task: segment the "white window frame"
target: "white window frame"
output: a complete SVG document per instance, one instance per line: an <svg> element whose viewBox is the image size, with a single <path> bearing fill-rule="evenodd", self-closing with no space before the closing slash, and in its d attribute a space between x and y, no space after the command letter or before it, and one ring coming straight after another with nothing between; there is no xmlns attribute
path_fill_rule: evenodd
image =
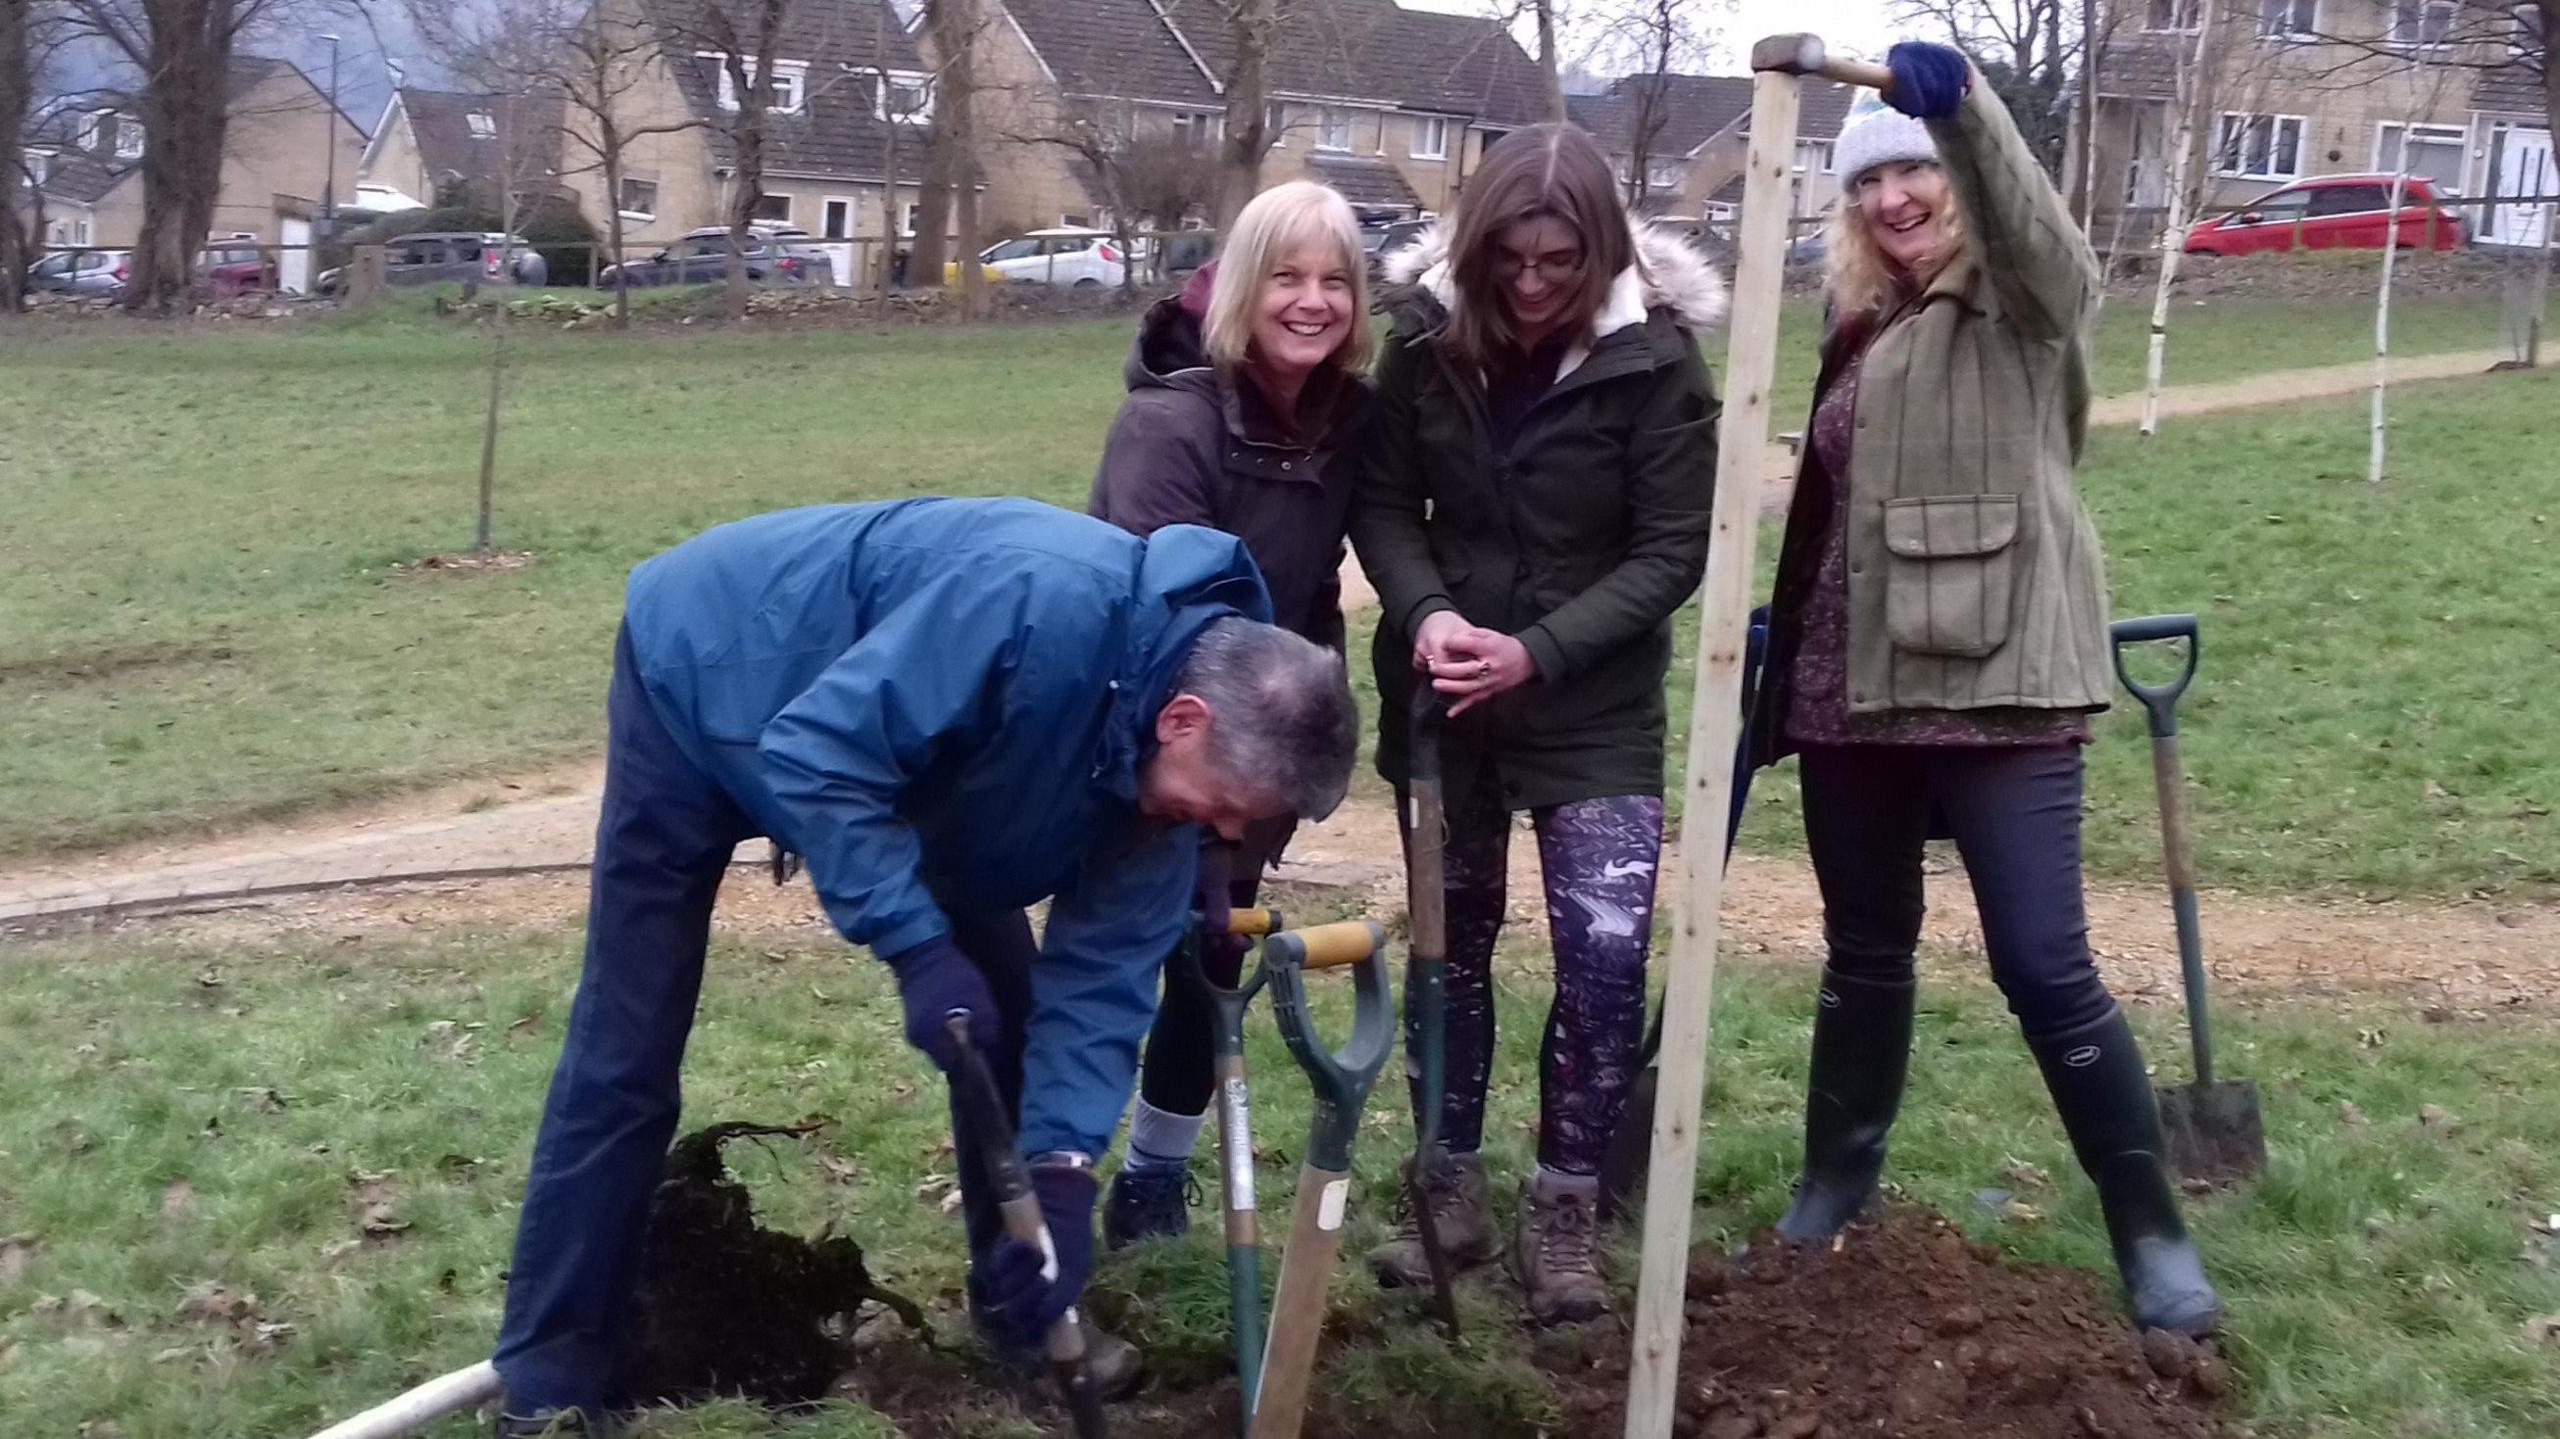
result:
<svg viewBox="0 0 2560 1439"><path fill-rule="evenodd" d="M82 117L77 131L76 144L79 149L92 151L97 149L106 122L114 118L115 112L110 110L89 112Z"/></svg>
<svg viewBox="0 0 2560 1439"><path fill-rule="evenodd" d="M626 175L620 178L620 185L624 188L614 198L618 213L625 220L652 221L658 216L656 206L659 194L659 180ZM636 184L649 186L651 205L646 209L634 209L627 203L630 198L629 187Z"/></svg>
<svg viewBox="0 0 2560 1439"><path fill-rule="evenodd" d="M1272 100L1266 102L1265 118L1266 142L1275 143L1288 132L1290 107L1286 101Z"/></svg>
<svg viewBox="0 0 2560 1439"><path fill-rule="evenodd" d="M2415 51L2439 51L2453 48L2460 24L2458 0L2388 0L2390 7L2389 43L2397 48ZM2425 38L2431 17L2440 12L2445 16L2440 38L2430 42ZM2417 20L2416 34L2406 33L2403 28L2404 10L2414 9Z"/></svg>
<svg viewBox="0 0 2560 1439"><path fill-rule="evenodd" d="M1409 158L1440 161L1448 159L1448 138L1449 122L1446 116L1413 116L1410 122ZM1426 141L1426 136L1436 137Z"/></svg>
<svg viewBox="0 0 2560 1439"><path fill-rule="evenodd" d="M2260 0L2256 34L2260 40L2281 43L2299 43L2315 41L2320 37L2320 0ZM2270 5L2282 5L2282 18L2273 28L2269 24L2267 10ZM2306 25L2297 26L2297 11L2305 3L2309 4L2310 14Z"/></svg>
<svg viewBox="0 0 2560 1439"><path fill-rule="evenodd" d="M2200 28L2201 0L2145 0L2142 29L2150 33L2166 33L2193 34ZM2169 9L2171 24L2167 26L2158 25L2152 20L2151 6L2156 3L2165 3Z"/></svg>
<svg viewBox="0 0 2560 1439"><path fill-rule="evenodd" d="M2470 146L2470 133L2467 126L2419 123L2411 127L2411 149L2414 154L2421 146L2451 144L2462 162L2461 168L2467 172ZM2385 120L2376 122L2373 171L2387 175L2395 173L2399 156L2395 133L2401 128L2401 121ZM2413 166L2411 174L2434 181Z"/></svg>
<svg viewBox="0 0 2560 1439"><path fill-rule="evenodd" d="M788 103L778 99L767 101L768 113L796 115L805 109L808 62L801 60L775 59L773 85L789 90ZM698 51L695 58L711 62L718 78L716 103L722 112L735 113L740 109L740 100L727 55L721 52ZM758 64L753 58L742 58L741 66L750 84L759 83Z"/></svg>
<svg viewBox="0 0 2560 1439"><path fill-rule="evenodd" d="M133 117L118 116L115 143L115 155L121 159L136 159L142 156L145 150L146 134L143 124Z"/></svg>
<svg viewBox="0 0 2560 1439"><path fill-rule="evenodd" d="M1677 157L1653 157L1648 160L1646 186L1649 193L1672 193L1679 189L1682 178L1683 164Z"/></svg>
<svg viewBox="0 0 2560 1439"><path fill-rule="evenodd" d="M497 128L495 118L491 113L475 111L466 114L466 123L472 137L476 139L490 139L495 138Z"/></svg>
<svg viewBox="0 0 2560 1439"><path fill-rule="evenodd" d="M41 149L29 147L22 152L24 166L33 185L40 188L49 183L51 164L56 152L49 149Z"/></svg>
<svg viewBox="0 0 2560 1439"><path fill-rule="evenodd" d="M891 69L887 72L887 85L880 84L880 72L876 69L869 72L874 94L874 119L884 121L894 119L901 124L923 125L931 123L934 104L934 77L926 72ZM889 102L891 93L902 88L911 89L917 98L913 108L900 108L893 116Z"/></svg>
<svg viewBox="0 0 2560 1439"><path fill-rule="evenodd" d="M2309 117L2300 115L2244 112L2221 112L2211 141L2214 173L2225 178L2277 181L2290 181L2303 178L2304 152L2309 140ZM2262 121L2269 125L2268 158L2271 166L2277 151L2276 139L2285 124L2293 125L2292 168L2286 171L2247 169L2247 128ZM2225 139L2233 121L2238 121L2241 131L2238 165L2226 168L2222 162L2227 149Z"/></svg>
<svg viewBox="0 0 2560 1439"><path fill-rule="evenodd" d="M1353 132L1355 112L1347 107L1325 106L1320 109L1313 148L1319 152L1341 154L1354 153L1356 141ZM1332 143L1338 127L1342 143Z"/></svg>
<svg viewBox="0 0 2560 1439"><path fill-rule="evenodd" d="M1223 115L1218 111L1198 110L1180 110L1172 113L1168 124L1169 132L1174 139L1192 148L1203 151L1214 149L1221 141Z"/></svg>
<svg viewBox="0 0 2560 1439"><path fill-rule="evenodd" d="M758 213L751 215L751 223L787 226L794 224L794 197L786 192L765 192L758 197ZM771 216L760 213L764 203L776 200L782 201L783 213L778 216Z"/></svg>
<svg viewBox="0 0 2560 1439"><path fill-rule="evenodd" d="M844 243L855 239L860 217L860 203L858 197L829 195L822 197L821 222L817 237L820 241L830 243ZM844 217L843 234L830 236L827 232L832 214L839 205L843 208Z"/></svg>

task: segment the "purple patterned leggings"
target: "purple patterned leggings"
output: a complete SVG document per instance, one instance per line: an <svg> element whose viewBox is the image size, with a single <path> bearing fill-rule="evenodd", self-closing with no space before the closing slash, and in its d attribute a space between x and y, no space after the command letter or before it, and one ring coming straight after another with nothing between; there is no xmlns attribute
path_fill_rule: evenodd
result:
<svg viewBox="0 0 2560 1439"><path fill-rule="evenodd" d="M1646 969L1663 832L1664 804L1656 795L1622 795L1579 801L1531 812L1538 841L1555 966L1555 993L1541 1049L1538 1163L1577 1176L1596 1173L1636 1071L1646 1015ZM1496 1033L1492 955L1505 916L1511 816L1494 802L1449 815L1445 862L1448 942L1446 1064L1441 1143L1453 1153L1480 1149ZM1475 794L1491 799L1490 786L1479 784Z"/></svg>

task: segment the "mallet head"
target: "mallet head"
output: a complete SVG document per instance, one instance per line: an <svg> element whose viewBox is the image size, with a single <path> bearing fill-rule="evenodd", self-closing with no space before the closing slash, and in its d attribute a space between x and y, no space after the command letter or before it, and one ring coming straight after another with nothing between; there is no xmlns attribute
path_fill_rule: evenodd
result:
<svg viewBox="0 0 2560 1439"><path fill-rule="evenodd" d="M1827 59L1826 49L1821 37L1808 33L1770 36L1757 42L1751 51L1750 66L1754 72L1771 71L1802 76L1820 73Z"/></svg>

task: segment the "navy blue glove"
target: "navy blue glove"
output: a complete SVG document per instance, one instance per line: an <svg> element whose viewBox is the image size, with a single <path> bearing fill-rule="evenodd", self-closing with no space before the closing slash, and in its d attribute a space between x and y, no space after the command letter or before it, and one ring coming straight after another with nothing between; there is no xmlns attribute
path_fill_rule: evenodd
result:
<svg viewBox="0 0 2560 1439"><path fill-rule="evenodd" d="M1922 120L1954 116L1970 88L1970 66L1965 56L1955 48L1928 42L1907 41L1892 46L1886 61L1893 82L1882 95L1886 103L1905 114Z"/></svg>
<svg viewBox="0 0 2560 1439"><path fill-rule="evenodd" d="M1056 1276L1044 1275L1044 1255L1033 1245L1000 1232L973 1260L978 1292L987 1322L1007 1344L1036 1347L1051 1326L1076 1303L1092 1269L1093 1216L1098 1184L1090 1167L1034 1163L1028 1172L1056 1255Z"/></svg>
<svg viewBox="0 0 2560 1439"><path fill-rule="evenodd" d="M898 979L907 1041L930 1057L939 1069L948 1072L955 1061L954 1038L946 1022L953 1010L969 1011L971 1040L984 1051L992 1051L1000 1041L1000 1022L992 992L976 967L945 934L886 959Z"/></svg>

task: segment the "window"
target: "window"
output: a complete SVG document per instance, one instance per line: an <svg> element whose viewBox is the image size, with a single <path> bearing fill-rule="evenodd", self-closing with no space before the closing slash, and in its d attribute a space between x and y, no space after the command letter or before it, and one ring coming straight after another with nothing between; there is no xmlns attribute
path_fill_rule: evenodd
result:
<svg viewBox="0 0 2560 1439"><path fill-rule="evenodd" d="M657 181L624 177L620 182L618 209L625 218L641 220L655 219L659 197Z"/></svg>
<svg viewBox="0 0 2560 1439"><path fill-rule="evenodd" d="M2307 216L2316 217L2378 212L2387 208L2390 186L2376 184L2326 185L2310 191Z"/></svg>
<svg viewBox="0 0 2560 1439"><path fill-rule="evenodd" d="M1266 107L1266 140L1276 143L1287 131L1289 122L1288 106L1284 102L1272 101Z"/></svg>
<svg viewBox="0 0 2560 1439"><path fill-rule="evenodd" d="M2468 154L2468 131L2462 126L2419 125L2410 130L2407 156L2408 174L2428 180L2439 192L2460 193ZM2395 172L2401 162L2399 122L2383 122L2377 126L2373 170L2388 173Z"/></svg>
<svg viewBox="0 0 2560 1439"><path fill-rule="evenodd" d="M850 238L852 232L854 201L840 198L830 198L824 201L822 228L823 238L832 241L842 241Z"/></svg>
<svg viewBox="0 0 2560 1439"><path fill-rule="evenodd" d="M934 99L932 77L923 73L891 71L887 73L885 91L878 85L879 77L875 71L875 118L919 125L931 122Z"/></svg>
<svg viewBox="0 0 2560 1439"><path fill-rule="evenodd" d="M2199 0L2148 0L2146 15L2146 28L2153 31L2192 31L2199 28Z"/></svg>
<svg viewBox="0 0 2560 1439"><path fill-rule="evenodd" d="M901 234L911 237L916 234L921 210L920 204L910 202L904 209L901 225Z"/></svg>
<svg viewBox="0 0 2560 1439"><path fill-rule="evenodd" d="M2392 44L2417 48L2442 48L2450 43L2458 8L2456 0L2394 0L2391 39Z"/></svg>
<svg viewBox="0 0 2560 1439"><path fill-rule="evenodd" d="M1827 175L1835 170L1835 148L1833 142L1799 140L1793 170L1799 176L1813 170Z"/></svg>
<svg viewBox="0 0 2560 1439"><path fill-rule="evenodd" d="M2276 192L2244 206L2236 213L2241 223L2282 227L2296 226L2307 216L2311 192L2301 190Z"/></svg>
<svg viewBox="0 0 2560 1439"><path fill-rule="evenodd" d="M1220 128L1221 116L1211 112L1184 111L1176 113L1171 119L1172 134L1177 142L1192 150L1206 150L1215 144Z"/></svg>
<svg viewBox="0 0 2560 1439"><path fill-rule="evenodd" d="M50 162L54 152L30 149L23 152L24 165L29 182L39 188L49 182Z"/></svg>
<svg viewBox="0 0 2560 1439"><path fill-rule="evenodd" d="M767 193L760 196L753 212L752 220L788 223L792 217L792 197L786 194Z"/></svg>
<svg viewBox="0 0 2560 1439"><path fill-rule="evenodd" d="M119 118L117 123L115 153L121 159L138 159L144 152L145 133L142 124L137 120L129 118Z"/></svg>
<svg viewBox="0 0 2560 1439"><path fill-rule="evenodd" d="M774 75L766 93L766 107L775 113L798 114L804 106L807 62L776 60ZM715 52L697 52L697 58L712 64L718 75L718 106L724 112L736 112L740 107L735 75L725 55ZM755 60L742 61L742 67L750 83L756 82L758 70Z"/></svg>
<svg viewBox="0 0 2560 1439"><path fill-rule="evenodd" d="M2263 179L2290 179L2300 177L2304 119L2300 117L2225 113L2220 118L2215 154L2216 172L2229 177Z"/></svg>
<svg viewBox="0 0 2560 1439"><path fill-rule="evenodd" d="M2318 0L2260 0L2258 34L2261 39L2278 41L2315 39L2318 34Z"/></svg>
<svg viewBox="0 0 2560 1439"><path fill-rule="evenodd" d="M1332 107L1322 109L1316 143L1317 150L1348 152L1353 148L1352 133L1352 117L1350 112Z"/></svg>
<svg viewBox="0 0 2560 1439"><path fill-rule="evenodd" d="M79 123L76 142L79 149L94 150L98 147L103 127L114 118L114 111L99 111L84 116Z"/></svg>
<svg viewBox="0 0 2560 1439"><path fill-rule="evenodd" d="M1445 117L1425 116L1412 119L1410 156L1417 159L1442 160L1447 158L1448 122Z"/></svg>
<svg viewBox="0 0 2560 1439"><path fill-rule="evenodd" d="M478 139L489 139L495 136L496 130L494 119L491 114L483 112L472 112L465 116L471 137Z"/></svg>

